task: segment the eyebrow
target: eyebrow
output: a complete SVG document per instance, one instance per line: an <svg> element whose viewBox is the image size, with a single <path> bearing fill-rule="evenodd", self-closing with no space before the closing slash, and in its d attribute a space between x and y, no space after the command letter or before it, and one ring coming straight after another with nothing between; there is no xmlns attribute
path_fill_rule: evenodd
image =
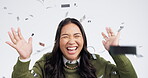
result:
<svg viewBox="0 0 148 78"><path fill-rule="evenodd" d="M79 35L80 34L81 36L81 33L76 33L73 35ZM60 36L69 35L67 34L63 34Z"/></svg>
<svg viewBox="0 0 148 78"><path fill-rule="evenodd" d="M61 34L61 36L67 35L69 34Z"/></svg>
<svg viewBox="0 0 148 78"><path fill-rule="evenodd" d="M79 35L80 34L81 36L81 33L76 33L73 35Z"/></svg>

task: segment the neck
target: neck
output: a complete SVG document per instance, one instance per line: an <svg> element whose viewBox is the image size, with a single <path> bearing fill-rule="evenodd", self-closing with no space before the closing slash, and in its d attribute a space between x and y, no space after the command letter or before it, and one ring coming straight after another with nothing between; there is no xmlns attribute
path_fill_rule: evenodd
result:
<svg viewBox="0 0 148 78"><path fill-rule="evenodd" d="M63 56L63 60L65 65L66 63L67 62L73 64L75 64L77 61L79 64L80 58L80 57L75 60L76 59L70 60L68 59Z"/></svg>

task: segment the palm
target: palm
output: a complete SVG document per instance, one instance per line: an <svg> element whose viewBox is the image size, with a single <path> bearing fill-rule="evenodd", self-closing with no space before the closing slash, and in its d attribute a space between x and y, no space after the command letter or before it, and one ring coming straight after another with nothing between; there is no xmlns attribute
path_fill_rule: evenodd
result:
<svg viewBox="0 0 148 78"><path fill-rule="evenodd" d="M28 42L24 39L19 28L18 29L18 35L16 32L12 27L12 33L10 32L8 32L10 38L12 42L7 42L9 41L5 42L12 47L16 49L19 54L21 59L24 59L29 58L32 52L32 38L29 38Z"/></svg>
<svg viewBox="0 0 148 78"><path fill-rule="evenodd" d="M30 55L32 51L32 46L29 44L24 40L22 40L18 41L18 43L16 45L16 49L20 55L21 56L25 57L24 58L28 56L30 56Z"/></svg>
<svg viewBox="0 0 148 78"><path fill-rule="evenodd" d="M111 28L106 28L106 30L108 34L108 36L106 36L103 32L102 35L103 36L105 40L102 41L105 48L105 49L109 51L110 46L118 46L119 44L119 40L120 32L117 33L117 35L114 35L114 33Z"/></svg>

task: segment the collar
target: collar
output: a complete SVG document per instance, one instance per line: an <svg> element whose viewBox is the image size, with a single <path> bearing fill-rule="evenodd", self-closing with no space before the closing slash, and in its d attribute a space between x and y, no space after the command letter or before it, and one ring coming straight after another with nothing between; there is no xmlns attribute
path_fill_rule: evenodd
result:
<svg viewBox="0 0 148 78"><path fill-rule="evenodd" d="M64 64L68 63L71 64L76 64L78 62L79 64L80 60L80 57L76 60L71 61L67 59L63 56L63 57Z"/></svg>

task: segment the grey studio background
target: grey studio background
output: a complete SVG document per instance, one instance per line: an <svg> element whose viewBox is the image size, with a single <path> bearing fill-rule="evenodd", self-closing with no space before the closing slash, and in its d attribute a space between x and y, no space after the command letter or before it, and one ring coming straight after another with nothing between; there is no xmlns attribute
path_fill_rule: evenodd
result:
<svg viewBox="0 0 148 78"><path fill-rule="evenodd" d="M138 75L138 78L147 78L147 74L146 72L148 64L147 61L148 57L147 48L147 42L148 38L147 33L148 33L147 29L148 23L148 1L146 0L0 0L0 78L11 78L11 74L13 70L13 67L16 62L18 58L18 54L15 49L11 48L10 46L5 43L5 41L10 41L9 37L7 33L11 28L12 27L16 29L16 28L20 27L24 36L26 40L30 37L32 33L34 33L33 40L33 52L31 57L31 61L30 68L32 68L33 64L44 54L51 51L53 46L56 29L58 25L61 20L67 17L73 17L79 19L82 23L86 32L88 41L88 49L93 53L99 54L107 60L112 61L110 62L114 63L112 59L105 49L104 48L102 44L103 39L101 35L101 32L105 32L105 27L111 27L116 33L120 26L124 26L125 27L121 30L120 45L136 46L137 48L137 53L142 55L143 57L131 55L127 55L133 64L134 67Z"/></svg>

